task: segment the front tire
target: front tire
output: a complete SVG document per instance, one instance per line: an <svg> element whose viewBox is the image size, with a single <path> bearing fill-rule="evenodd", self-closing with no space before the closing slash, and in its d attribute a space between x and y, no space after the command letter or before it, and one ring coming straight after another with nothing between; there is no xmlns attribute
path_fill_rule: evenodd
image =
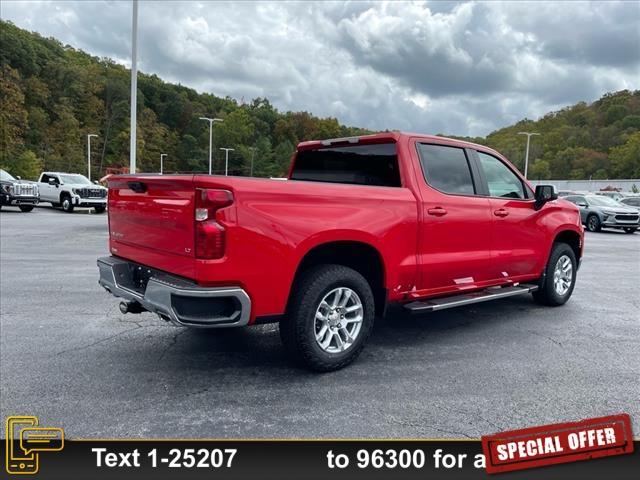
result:
<svg viewBox="0 0 640 480"><path fill-rule="evenodd" d="M68 213L72 213L74 210L74 205L73 205L71 197L67 196L64 196L62 200L62 210Z"/></svg>
<svg viewBox="0 0 640 480"><path fill-rule="evenodd" d="M626 233L631 234L635 233L637 230L637 228L635 227L627 227L623 229Z"/></svg>
<svg viewBox="0 0 640 480"><path fill-rule="evenodd" d="M34 206L32 205L22 205L18 208L23 212L31 212L34 208Z"/></svg>
<svg viewBox="0 0 640 480"><path fill-rule="evenodd" d="M107 207L101 206L97 207L94 207L94 212L97 214L101 214L105 212L106 208Z"/></svg>
<svg viewBox="0 0 640 480"><path fill-rule="evenodd" d="M280 335L286 350L293 359L316 371L325 372L336 370L344 367L352 362L359 356L372 329L375 315L375 303L370 285L362 275L353 269L340 265L320 265L303 273L293 289L286 316L280 323Z"/></svg>
<svg viewBox="0 0 640 480"><path fill-rule="evenodd" d="M538 303L549 306L560 306L567 302L571 296L576 283L577 261L573 250L567 243L555 243L553 247L546 267L544 280L537 291L533 292L534 300Z"/></svg>
<svg viewBox="0 0 640 480"><path fill-rule="evenodd" d="M592 214L590 215L589 215L586 222L587 228L588 231L593 232L599 232L601 229L601 223L599 218L597 214Z"/></svg>

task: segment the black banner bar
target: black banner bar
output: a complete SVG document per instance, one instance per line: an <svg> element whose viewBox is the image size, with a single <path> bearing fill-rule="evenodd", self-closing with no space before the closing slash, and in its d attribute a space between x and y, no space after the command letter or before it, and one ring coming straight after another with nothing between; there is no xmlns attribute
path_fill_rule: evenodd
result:
<svg viewBox="0 0 640 480"><path fill-rule="evenodd" d="M201 479L232 480L249 479L272 480L389 479L478 479L485 478L526 479L552 478L601 479L615 473L615 479L636 479L640 470L640 442L636 441L634 452L629 454L501 474L489 475L480 466L482 454L481 441L420 441L312 440L308 441L280 440L181 441L175 440L66 440L62 451L38 453L38 473L32 476L12 475L16 478L63 479L81 478L94 480L109 479ZM20 458L11 460L12 468L20 468ZM3 456L6 460L6 442L2 441Z"/></svg>

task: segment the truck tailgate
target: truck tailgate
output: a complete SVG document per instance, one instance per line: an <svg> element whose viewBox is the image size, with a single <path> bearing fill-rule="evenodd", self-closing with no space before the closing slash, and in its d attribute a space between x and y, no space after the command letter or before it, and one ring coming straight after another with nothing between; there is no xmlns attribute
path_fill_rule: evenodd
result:
<svg viewBox="0 0 640 480"><path fill-rule="evenodd" d="M192 175L131 175L115 177L109 180L109 224L111 241L126 245L190 258L194 258L194 227L195 189Z"/></svg>

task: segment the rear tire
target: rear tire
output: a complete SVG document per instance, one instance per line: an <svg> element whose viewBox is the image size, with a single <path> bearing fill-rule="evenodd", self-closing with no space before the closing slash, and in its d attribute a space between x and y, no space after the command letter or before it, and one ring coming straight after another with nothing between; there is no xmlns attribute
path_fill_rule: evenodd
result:
<svg viewBox="0 0 640 480"><path fill-rule="evenodd" d="M637 230L637 228L633 227L627 227L623 229L626 233L631 234L635 233Z"/></svg>
<svg viewBox="0 0 640 480"><path fill-rule="evenodd" d="M72 202L72 200L70 196L64 196L62 199L62 210L68 213L72 213L74 210L74 206Z"/></svg>
<svg viewBox="0 0 640 480"><path fill-rule="evenodd" d="M359 356L372 329L375 315L375 303L370 285L362 275L353 269L340 265L321 265L304 272L293 288L286 316L280 323L280 336L287 351L293 359L316 371L325 372L336 370L344 367L352 362Z"/></svg>
<svg viewBox="0 0 640 480"><path fill-rule="evenodd" d="M577 261L573 250L567 243L555 243L552 249L545 271L544 281L542 281L539 289L532 294L535 301L540 304L550 306L560 306L567 302L571 296L576 283L577 265Z"/></svg>
<svg viewBox="0 0 640 480"><path fill-rule="evenodd" d="M591 232L597 232L601 231L601 223L599 218L598 215L594 214L590 214L587 218L586 224L587 226L587 230Z"/></svg>
<svg viewBox="0 0 640 480"><path fill-rule="evenodd" d="M34 206L32 205L22 205L18 208L23 212L31 212L34 208Z"/></svg>

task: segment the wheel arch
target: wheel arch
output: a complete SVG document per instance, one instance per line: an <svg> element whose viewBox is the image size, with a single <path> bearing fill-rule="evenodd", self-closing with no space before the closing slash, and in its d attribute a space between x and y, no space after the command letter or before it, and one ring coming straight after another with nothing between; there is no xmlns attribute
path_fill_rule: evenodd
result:
<svg viewBox="0 0 640 480"><path fill-rule="evenodd" d="M564 243L569 245L572 249L575 255L576 260L579 262L582 255L582 251L583 245L582 236L574 230L568 229L566 230L562 230L556 233L550 248L549 255L554 244L559 243Z"/></svg>
<svg viewBox="0 0 640 480"><path fill-rule="evenodd" d="M66 191L61 191L59 195L59 199L61 204L63 200L66 197L72 197L70 192Z"/></svg>
<svg viewBox="0 0 640 480"><path fill-rule="evenodd" d="M353 269L362 275L370 285L374 296L376 315L383 315L386 307L387 291L385 286L386 272L383 257L377 248L370 244L362 241L346 240L339 241L330 241L313 246L304 255L299 262L293 278L293 285L295 285L301 275L310 268L323 264L334 264L343 265ZM293 287L290 291L290 295L294 291Z"/></svg>
<svg viewBox="0 0 640 480"><path fill-rule="evenodd" d="M601 224L603 221L602 215L601 212L597 211L591 211L586 215L584 224L585 226L588 225L589 218L596 216L598 219Z"/></svg>

